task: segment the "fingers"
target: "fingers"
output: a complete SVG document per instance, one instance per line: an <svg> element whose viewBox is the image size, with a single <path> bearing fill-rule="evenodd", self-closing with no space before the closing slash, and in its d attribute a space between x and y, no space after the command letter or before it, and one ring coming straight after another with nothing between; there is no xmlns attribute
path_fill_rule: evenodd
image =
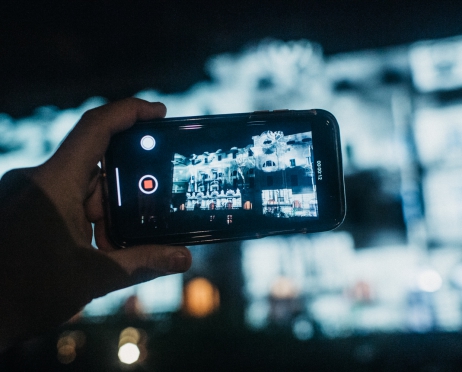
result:
<svg viewBox="0 0 462 372"><path fill-rule="evenodd" d="M109 239L107 235L106 223L105 222L104 218L100 219L94 223L94 235L96 243L97 246L99 250L105 251L107 252L117 250L118 248L114 245L112 243Z"/></svg>
<svg viewBox="0 0 462 372"><path fill-rule="evenodd" d="M88 188L88 196L84 203L85 214L88 220L89 221L94 223L104 218L103 196L102 187L102 182L98 167L98 172L93 180L90 184Z"/></svg>
<svg viewBox="0 0 462 372"><path fill-rule="evenodd" d="M166 246L160 245L154 246L141 246L108 252L107 255L114 261L123 268L128 275L131 282L129 285L151 280L160 276L169 274L185 272L190 268L192 261L191 253L186 247Z"/></svg>
<svg viewBox="0 0 462 372"><path fill-rule="evenodd" d="M79 249L77 261L83 269L76 272L78 279L74 279L74 283L78 283L79 293L85 295L85 302L89 302L92 299L102 296L110 292L136 284L151 280L164 275L183 272L189 269L191 265L191 255L189 251L186 247L165 246L157 245L135 247L109 252L104 252L100 250L90 249Z"/></svg>
<svg viewBox="0 0 462 372"><path fill-rule="evenodd" d="M114 246L107 237L106 223L103 202L102 182L100 177L98 177L98 181L95 186L93 191L84 204L84 209L86 217L88 221L94 224L94 235L97 247L101 250L106 251L112 251L118 248Z"/></svg>
<svg viewBox="0 0 462 372"><path fill-rule="evenodd" d="M146 101L134 98L130 98L112 103L87 111L76 126L71 132L54 155L47 164L47 168L51 168L50 173L57 171L67 170L69 180L74 182L81 186L81 191L86 186L89 180L88 178L95 165L100 161L107 149L111 136L132 126L136 121L143 120L147 120L164 117L166 113L166 107L161 103L150 103Z"/></svg>
<svg viewBox="0 0 462 372"><path fill-rule="evenodd" d="M96 244L99 250L106 251L112 251L118 249L110 241L107 237L106 223L105 219L104 208L102 200L103 197L100 182L99 182L95 189L88 199L84 202L84 209L86 217L88 221L94 224L93 231L94 236Z"/></svg>

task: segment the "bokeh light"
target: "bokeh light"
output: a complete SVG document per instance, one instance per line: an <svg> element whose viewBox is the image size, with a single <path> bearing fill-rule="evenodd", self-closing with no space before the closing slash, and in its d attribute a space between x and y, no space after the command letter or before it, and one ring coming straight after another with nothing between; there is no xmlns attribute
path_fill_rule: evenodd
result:
<svg viewBox="0 0 462 372"><path fill-rule="evenodd" d="M86 342L86 338L85 333L79 330L74 331L66 331L61 334L58 339L57 346L57 358L61 364L69 364L73 362L77 356L77 350L83 348Z"/></svg>
<svg viewBox="0 0 462 372"><path fill-rule="evenodd" d="M207 279L200 277L192 280L186 284L184 291L183 308L186 313L191 316L201 318L210 315L218 309L220 305L220 297L218 289Z"/></svg>
<svg viewBox="0 0 462 372"><path fill-rule="evenodd" d="M119 348L118 355L120 361L125 364L132 364L138 361L140 355L140 351L137 345L132 343L125 343Z"/></svg>
<svg viewBox="0 0 462 372"><path fill-rule="evenodd" d="M147 333L143 330L132 327L128 327L120 332L118 347L119 347L118 354L119 359L122 363L127 364L132 364L143 360L146 358L147 350L145 346L147 339Z"/></svg>
<svg viewBox="0 0 462 372"><path fill-rule="evenodd" d="M433 269L428 269L423 270L418 274L417 283L420 290L427 292L436 292L441 288L443 281L441 277L437 271Z"/></svg>

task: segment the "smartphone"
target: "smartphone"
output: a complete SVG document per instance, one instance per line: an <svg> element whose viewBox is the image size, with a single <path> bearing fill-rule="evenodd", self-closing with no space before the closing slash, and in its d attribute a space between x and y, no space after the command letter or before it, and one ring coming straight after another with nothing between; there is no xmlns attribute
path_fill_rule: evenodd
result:
<svg viewBox="0 0 462 372"><path fill-rule="evenodd" d="M346 210L339 127L335 117L327 111L317 110L280 110L235 114L169 118L137 123L130 129L114 136L102 162L104 180L104 197L109 238L118 246L125 247L141 244L176 244L189 245L256 238L279 234L319 232L334 229L342 223Z"/></svg>

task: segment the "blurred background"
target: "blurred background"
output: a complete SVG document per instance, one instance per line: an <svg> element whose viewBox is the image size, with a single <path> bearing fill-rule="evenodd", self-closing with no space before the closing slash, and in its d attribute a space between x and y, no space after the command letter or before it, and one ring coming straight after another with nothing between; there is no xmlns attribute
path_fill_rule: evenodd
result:
<svg viewBox="0 0 462 372"><path fill-rule="evenodd" d="M348 210L344 224L334 232L191 247L194 265L187 274L170 276L110 294L91 303L62 328L18 346L0 356L0 370L117 371L225 370L394 371L460 371L462 363L462 28L462 5L456 1L368 1L364 0L309 2L290 0L278 3L236 0L232 3L205 1L26 1L2 2L0 12L0 175L13 168L40 164L49 157L86 109L131 95L166 103L169 116L228 113L268 109L326 109L336 115L341 128Z"/></svg>

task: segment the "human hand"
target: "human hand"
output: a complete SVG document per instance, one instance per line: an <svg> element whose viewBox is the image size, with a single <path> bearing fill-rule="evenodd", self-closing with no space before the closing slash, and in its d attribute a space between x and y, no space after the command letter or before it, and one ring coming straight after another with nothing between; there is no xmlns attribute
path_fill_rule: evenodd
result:
<svg viewBox="0 0 462 372"><path fill-rule="evenodd" d="M165 117L166 109L162 103L150 103L138 99L130 98L85 112L82 118L51 159L41 166L33 170L32 177L53 202L67 223L70 231L77 243L88 246L92 239L92 230L91 223L94 223L96 244L100 250L105 252L107 256L120 265L129 275L134 282L152 279L163 274L186 271L191 263L191 255L185 247L145 246L122 250L116 249L107 238L102 200L103 200L100 173L100 168L96 165L102 158L109 144L111 136L132 126L137 121ZM145 275L139 280L135 274L141 269Z"/></svg>
<svg viewBox="0 0 462 372"><path fill-rule="evenodd" d="M67 320L91 300L112 291L164 275L186 271L191 266L191 255L186 247L155 245L140 246L127 249L116 249L107 238L102 200L102 192L100 170L97 164L104 155L112 135L130 127L137 121L165 117L166 109L162 103L151 103L133 97L87 111L53 156L45 163L38 167L13 171L5 177L6 181L19 175L33 181L47 197L57 212L57 217L50 216L49 209L41 211L34 204L36 198L26 194L13 197L5 203L4 221L10 232L21 227L24 231L0 236L0 243L18 246L11 250L4 249L0 250L2 286L0 293L3 309L0 314L13 317L15 321L23 324L23 329L16 329L14 338L21 338L59 324ZM37 214L37 227L25 226L21 215L17 210L26 215ZM91 246L93 235L92 222L98 250ZM0 334L0 348L2 339Z"/></svg>

